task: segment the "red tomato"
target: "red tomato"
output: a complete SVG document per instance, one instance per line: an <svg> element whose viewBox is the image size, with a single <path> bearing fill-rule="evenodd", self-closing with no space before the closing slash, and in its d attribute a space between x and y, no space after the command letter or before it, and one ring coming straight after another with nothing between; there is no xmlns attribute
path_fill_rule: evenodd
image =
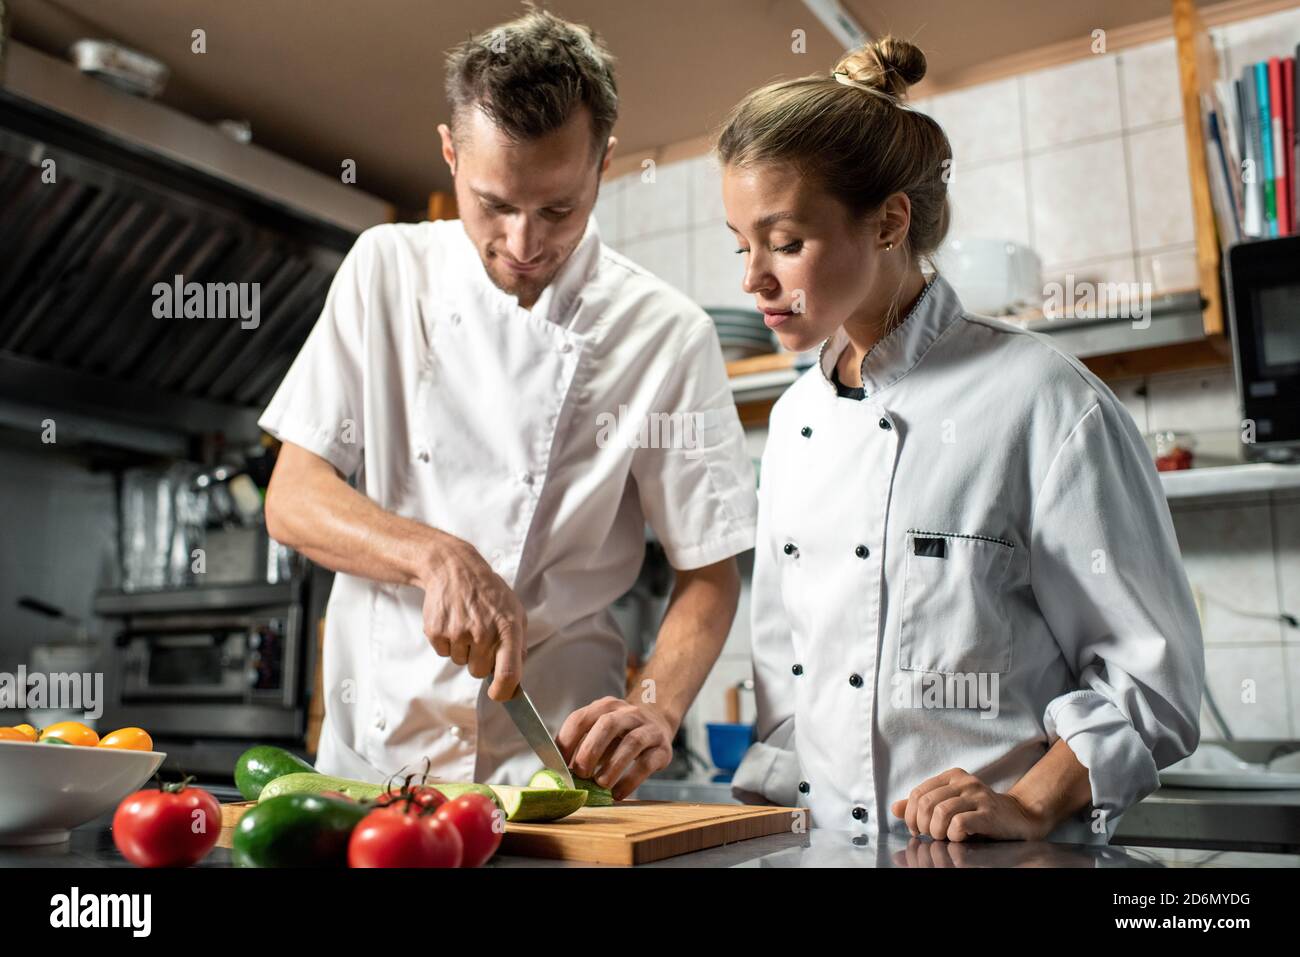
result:
<svg viewBox="0 0 1300 957"><path fill-rule="evenodd" d="M504 820L495 803L482 794L469 793L443 804L436 813L436 817L454 826L460 835L464 849L461 867L479 867L491 858L501 843L504 831Z"/></svg>
<svg viewBox="0 0 1300 957"><path fill-rule="evenodd" d="M186 866L201 860L215 845L221 830L221 811L217 801L209 792L181 784L165 785L162 790L140 790L126 797L119 805L114 815L112 829L114 841L120 852L132 863L142 867Z"/></svg>
<svg viewBox="0 0 1300 957"><path fill-rule="evenodd" d="M354 829L349 842L348 861L350 868L404 868L459 867L462 855L462 845L458 832L449 824L438 820L432 813L422 815L416 810L409 811L399 805L372 810Z"/></svg>
<svg viewBox="0 0 1300 957"><path fill-rule="evenodd" d="M435 788L427 785L412 787L411 792L414 797L414 804L421 808L439 808L447 802L447 797Z"/></svg>
<svg viewBox="0 0 1300 957"><path fill-rule="evenodd" d="M417 811L426 808L435 809L446 802L446 797L435 788L425 785L411 787L406 791L388 791L374 799L375 807L384 807L399 803L405 807L412 808ZM407 797L411 798L408 805Z"/></svg>

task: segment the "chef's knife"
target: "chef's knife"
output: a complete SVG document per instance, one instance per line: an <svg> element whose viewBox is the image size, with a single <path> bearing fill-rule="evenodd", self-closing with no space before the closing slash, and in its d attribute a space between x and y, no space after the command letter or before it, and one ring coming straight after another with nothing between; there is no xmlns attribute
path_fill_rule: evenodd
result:
<svg viewBox="0 0 1300 957"><path fill-rule="evenodd" d="M546 768L558 771L568 789L575 788L572 775L555 742L520 683L512 698L502 703L517 728Z"/></svg>

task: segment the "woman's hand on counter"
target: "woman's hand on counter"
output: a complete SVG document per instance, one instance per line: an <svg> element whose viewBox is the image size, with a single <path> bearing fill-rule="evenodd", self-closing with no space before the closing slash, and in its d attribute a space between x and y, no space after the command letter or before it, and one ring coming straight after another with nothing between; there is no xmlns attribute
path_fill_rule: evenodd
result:
<svg viewBox="0 0 1300 957"><path fill-rule="evenodd" d="M896 801L891 805L892 814L905 820L913 836L924 835L937 840L960 842L973 837L1010 840L1042 840L1055 824L1010 793L996 792L975 776L960 768L951 768L921 783L904 799Z"/></svg>

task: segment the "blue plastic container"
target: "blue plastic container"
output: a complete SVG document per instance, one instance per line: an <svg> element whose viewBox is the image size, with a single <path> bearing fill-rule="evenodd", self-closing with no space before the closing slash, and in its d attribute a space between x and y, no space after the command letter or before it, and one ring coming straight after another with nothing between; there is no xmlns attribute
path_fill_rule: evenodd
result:
<svg viewBox="0 0 1300 957"><path fill-rule="evenodd" d="M721 771L734 772L754 738L755 726L751 724L723 723L708 723L706 727L708 735L710 755L715 766Z"/></svg>

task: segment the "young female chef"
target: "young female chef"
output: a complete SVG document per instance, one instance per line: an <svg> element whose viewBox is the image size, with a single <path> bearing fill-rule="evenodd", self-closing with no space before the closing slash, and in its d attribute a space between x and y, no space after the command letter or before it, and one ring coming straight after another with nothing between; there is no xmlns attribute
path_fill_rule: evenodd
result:
<svg viewBox="0 0 1300 957"><path fill-rule="evenodd" d="M938 123L903 103L903 92L925 74L925 58L915 46L887 37L845 57L832 74L774 83L752 93L731 112L718 143L727 216L745 261L744 284L787 349L803 351L821 344L819 360L775 404L762 466L751 624L760 735L734 780L736 794L809 807L813 826L852 830L864 825L954 841L976 837L1106 843L1125 809L1158 787L1157 771L1196 749L1204 669L1199 625L1160 482L1134 421L1106 385L1044 337L966 312L945 278L919 269L946 236L950 146Z"/></svg>

